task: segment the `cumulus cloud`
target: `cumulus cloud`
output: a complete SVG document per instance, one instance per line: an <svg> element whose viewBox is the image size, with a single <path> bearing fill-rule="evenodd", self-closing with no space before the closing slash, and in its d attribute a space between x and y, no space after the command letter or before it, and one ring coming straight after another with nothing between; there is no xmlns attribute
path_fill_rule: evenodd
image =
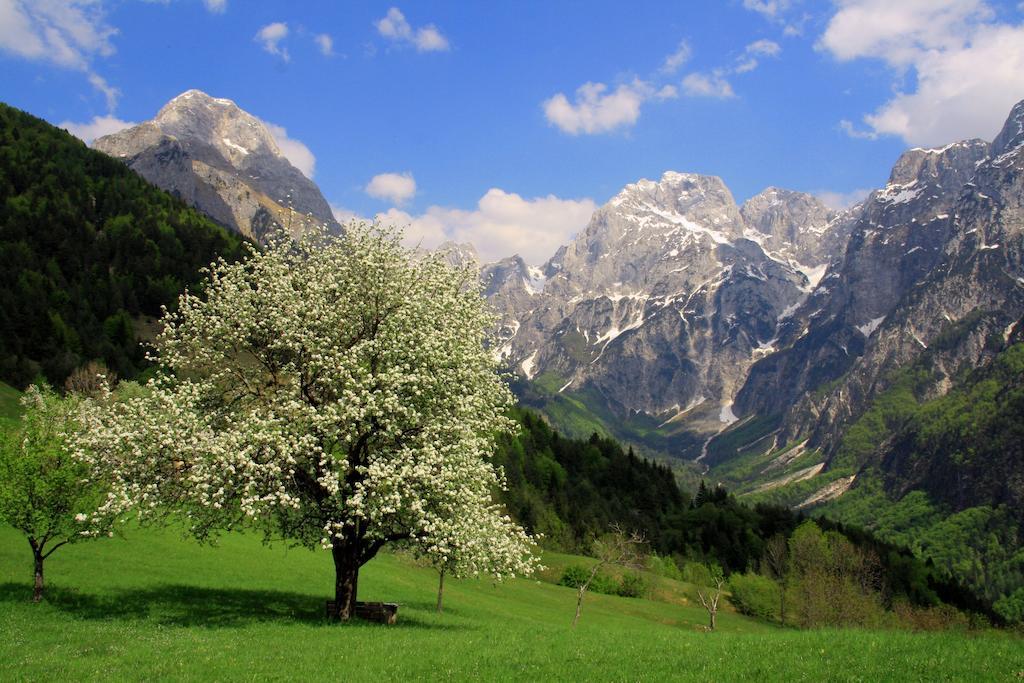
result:
<svg viewBox="0 0 1024 683"><path fill-rule="evenodd" d="M812 193L823 203L830 208L836 210L840 210L848 208L862 201L867 197L871 190L858 188L847 192L841 192L825 190L816 191Z"/></svg>
<svg viewBox="0 0 1024 683"><path fill-rule="evenodd" d="M255 35L254 40L261 44L264 50L272 55L279 56L282 60L286 62L290 61L290 56L287 48L281 46L281 42L286 39L289 33L289 29L286 23L280 22L275 22L264 26Z"/></svg>
<svg viewBox="0 0 1024 683"><path fill-rule="evenodd" d="M118 31L106 23L101 4L90 0L39 0L32 2L17 0L0 0L0 48L25 58L51 62L61 66L86 70L93 55L108 56L115 52L110 40Z"/></svg>
<svg viewBox="0 0 1024 683"><path fill-rule="evenodd" d="M316 160L314 155L308 147L300 141L289 137L285 128L272 123L263 121L281 152L288 160L294 166L308 178L313 179Z"/></svg>
<svg viewBox="0 0 1024 683"><path fill-rule="evenodd" d="M375 198L388 200L398 205L402 205L416 194L417 186L414 177L410 172L404 173L386 173L375 175L363 189L367 194Z"/></svg>
<svg viewBox="0 0 1024 683"><path fill-rule="evenodd" d="M716 70L708 74L695 72L687 75L682 82L683 93L692 97L704 97L720 99L726 99L736 97L733 89L721 70Z"/></svg>
<svg viewBox="0 0 1024 683"><path fill-rule="evenodd" d="M134 122L126 121L113 116L96 116L91 121L83 122L62 121L57 127L63 128L86 143L91 144L95 139L138 125Z"/></svg>
<svg viewBox="0 0 1024 683"><path fill-rule="evenodd" d="M120 93L93 70L91 61L97 57L107 57L115 52L111 39L118 31L106 22L102 4L93 0L37 0L29 2L22 0L0 0L0 50L25 59L50 63L65 68L81 71L86 75L91 85L104 95L109 110L114 110Z"/></svg>
<svg viewBox="0 0 1024 683"><path fill-rule="evenodd" d="M330 208L334 217L339 223L344 224L353 220L362 221L368 220L354 211L342 206L331 203Z"/></svg>
<svg viewBox="0 0 1024 683"><path fill-rule="evenodd" d="M226 12L227 6L227 0L203 0L206 9L212 13L222 13Z"/></svg>
<svg viewBox="0 0 1024 683"><path fill-rule="evenodd" d="M561 92L544 101L542 105L547 121L570 135L605 133L616 129L633 125L639 118L642 104L649 99L668 99L677 96L677 91L672 85L656 90L650 83L634 79L632 83L622 84L610 91L604 83L587 82L578 88L573 103Z"/></svg>
<svg viewBox="0 0 1024 683"><path fill-rule="evenodd" d="M931 146L969 137L993 138L1013 104L1024 94L1024 24L999 23L992 8L982 0L907 0L896 3L886 0L845 0L830 20L817 46L842 62L860 59L878 59L892 68L896 86L892 98L862 118L869 130L859 132L852 124L839 123L848 133L866 135L897 135L911 145Z"/></svg>
<svg viewBox="0 0 1024 683"><path fill-rule="evenodd" d="M320 51L325 56L331 56L334 54L333 47L333 40L329 34L318 34L314 36L314 40Z"/></svg>
<svg viewBox="0 0 1024 683"><path fill-rule="evenodd" d="M411 26L401 11L396 7L391 7L383 18L374 23L379 34L395 43L413 45L419 52L442 51L447 51L450 47L448 40L437 27L431 24L415 29Z"/></svg>
<svg viewBox="0 0 1024 683"><path fill-rule="evenodd" d="M591 199L561 199L552 195L530 199L493 187L485 193L473 211L432 205L423 214L413 215L394 208L377 216L383 222L406 227L406 244L433 248L447 240L473 244L484 261L492 261L515 254L521 255L528 263L539 264L551 257L560 246L568 242L577 232L585 227L596 207Z"/></svg>

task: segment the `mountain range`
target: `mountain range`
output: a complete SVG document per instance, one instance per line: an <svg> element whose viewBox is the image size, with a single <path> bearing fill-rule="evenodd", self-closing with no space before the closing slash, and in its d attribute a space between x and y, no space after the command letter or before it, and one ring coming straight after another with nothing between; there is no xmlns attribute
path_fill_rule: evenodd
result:
<svg viewBox="0 0 1024 683"><path fill-rule="evenodd" d="M453 263L478 265L487 297L501 316L494 351L516 377L513 387L523 403L541 411L555 426L574 437L595 432L627 440L642 453L674 462L679 475L723 482L744 495L798 507L843 506L884 489L883 500L895 505L915 491L927 491L953 513L977 506L1017 505L1012 530L1024 526L1024 462L1010 453L999 465L1002 493L989 482L971 494L943 498L919 458L906 450L921 432L920 411L949 395L972 391L988 368L1014 367L1008 355L1024 336L1024 102L1015 106L994 141L967 140L932 149L911 148L896 161L887 184L856 205L836 212L810 194L770 187L739 205L718 177L672 171L628 185L595 212L587 226L543 264L527 264L519 255L481 264L472 245L448 243L438 248ZM96 146L225 225L259 241L274 224L296 230L313 221L339 229L318 189L283 158L263 124L228 101L190 90L168 103L153 121L96 141ZM1014 388L1006 372L991 371L1007 392ZM945 482L969 475L955 467L942 475Z"/></svg>

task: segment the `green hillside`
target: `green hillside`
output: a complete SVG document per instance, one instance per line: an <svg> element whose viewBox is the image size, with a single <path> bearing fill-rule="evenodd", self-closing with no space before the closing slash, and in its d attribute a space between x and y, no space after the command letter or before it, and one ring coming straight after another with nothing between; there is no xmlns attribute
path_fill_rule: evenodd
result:
<svg viewBox="0 0 1024 683"><path fill-rule="evenodd" d="M63 548L49 565L50 596L42 605L30 605L30 562L22 539L9 529L0 529L0 654L5 678L42 680L185 679L204 680L280 678L284 679L629 680L892 680L1011 679L1024 669L1024 650L1018 637L992 632L965 638L963 633L919 634L889 631L833 630L783 631L731 613L721 614L717 633L704 633L705 613L689 605L596 595L588 595L578 629L571 630L575 591L534 580L514 580L496 586L488 581L449 581L446 586L446 611L434 613L436 574L391 554L372 561L360 576L361 598L400 602L398 626L328 624L322 617L323 601L331 592L331 563L326 553L269 548L245 536L225 536L218 548L201 547L170 532L130 531L127 537Z"/></svg>
<svg viewBox="0 0 1024 683"><path fill-rule="evenodd" d="M928 398L923 389L935 380L934 354L942 349L942 338L912 366L900 370L893 376L888 389L877 396L861 417L848 426L825 471L811 478L787 482L785 478L826 460L821 452L794 443L772 451L771 422L742 424L714 441L709 451L712 468L709 476L736 488L747 502L768 502L781 505L797 506L831 482L849 478L853 484L843 495L812 508L813 512L868 529L880 539L906 547L943 574L955 578L991 603L1017 591L1024 603L1024 343L1007 345L986 365L954 379L954 387L942 397ZM963 333L954 326L947 335Z"/></svg>
<svg viewBox="0 0 1024 683"><path fill-rule="evenodd" d="M240 254L240 239L170 195L149 184L120 162L88 148L73 136L19 110L0 104L0 263L0 379L19 388L41 375L59 386L74 369L91 360L101 360L120 377L134 377L146 364L137 340L144 335L138 324L146 317L159 316L161 305L172 305L184 287L197 283L199 270L220 255L233 260Z"/></svg>

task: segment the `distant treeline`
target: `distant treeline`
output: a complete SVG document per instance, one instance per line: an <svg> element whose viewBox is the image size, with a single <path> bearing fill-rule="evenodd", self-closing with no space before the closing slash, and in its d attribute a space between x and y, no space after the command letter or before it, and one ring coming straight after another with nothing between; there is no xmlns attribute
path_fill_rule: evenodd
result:
<svg viewBox="0 0 1024 683"><path fill-rule="evenodd" d="M118 161L91 149L69 134L19 110L0 104L0 264L0 380L22 387L40 376L59 387L73 370L91 360L99 360L121 377L135 377L145 364L135 323L142 316L159 316L161 305L172 305L184 288L199 282L199 270L219 256L234 260L240 256L241 239L147 182Z"/></svg>
<svg viewBox="0 0 1024 683"><path fill-rule="evenodd" d="M500 495L510 514L531 532L543 534L542 544L551 549L572 552L587 552L591 540L614 524L644 533L653 552L674 559L679 568L693 562L718 564L730 575L762 571L767 574L766 557L771 539L789 539L806 518L804 514L774 505L746 506L724 489L701 486L694 496L680 491L668 466L641 459L615 441L595 435L586 440L562 438L537 414L517 408L515 416L523 428L517 436L502 439L495 461L504 467L509 488ZM853 547L877 564L880 576L879 593L889 605L901 601L923 608L946 603L964 610L992 615L990 605L905 549L880 541L868 532L819 518L816 523L824 531L839 534Z"/></svg>

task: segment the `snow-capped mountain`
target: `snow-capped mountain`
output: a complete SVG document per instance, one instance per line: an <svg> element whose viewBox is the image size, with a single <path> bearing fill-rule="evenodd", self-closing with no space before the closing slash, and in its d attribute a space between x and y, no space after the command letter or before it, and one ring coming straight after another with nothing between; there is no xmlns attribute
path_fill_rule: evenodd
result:
<svg viewBox="0 0 1024 683"><path fill-rule="evenodd" d="M189 90L168 102L153 120L94 141L93 147L126 162L128 166L154 184L176 195L221 223L251 238L259 240L277 225L294 233L309 225L326 225L335 232L340 229L319 189L285 158L266 125L230 100L212 97L198 90Z"/></svg>
<svg viewBox="0 0 1024 683"><path fill-rule="evenodd" d="M787 236L803 235L843 242L835 233L845 225L834 214L807 194L774 190L777 204L749 208L755 222L747 221L725 184L717 177L668 172L658 181L643 180L627 186L596 212L585 229L541 268L531 268L515 256L483 269L487 293L503 317L501 346L497 351L525 379L538 381L554 393L576 396L596 412L626 417L640 412L662 421L700 417L705 429L717 429L732 419L730 406L752 362L773 350L779 324L806 298L824 266L824 258L787 240ZM769 255L761 244L773 246Z"/></svg>
<svg viewBox="0 0 1024 683"><path fill-rule="evenodd" d="M862 207L843 259L793 315L780 334L779 351L755 363L736 399L735 413L742 417L769 417L777 427L768 442L777 453L798 442L802 451L819 453L815 476L822 475L822 484L804 502L817 504L838 496L855 484L863 467L897 467L885 459L889 444L879 444L865 460L854 460L840 449L848 429L911 368L917 368L912 389L919 400L942 396L975 369L986 366L1007 345L1022 340L1024 310L1024 104L1019 103L992 144L973 139L934 149L911 149L896 164L886 187L871 194ZM906 491L908 472L892 475ZM925 470L914 475L925 483L929 476ZM840 467L845 475L838 479L830 473ZM1008 470L1007 462L993 465Z"/></svg>

